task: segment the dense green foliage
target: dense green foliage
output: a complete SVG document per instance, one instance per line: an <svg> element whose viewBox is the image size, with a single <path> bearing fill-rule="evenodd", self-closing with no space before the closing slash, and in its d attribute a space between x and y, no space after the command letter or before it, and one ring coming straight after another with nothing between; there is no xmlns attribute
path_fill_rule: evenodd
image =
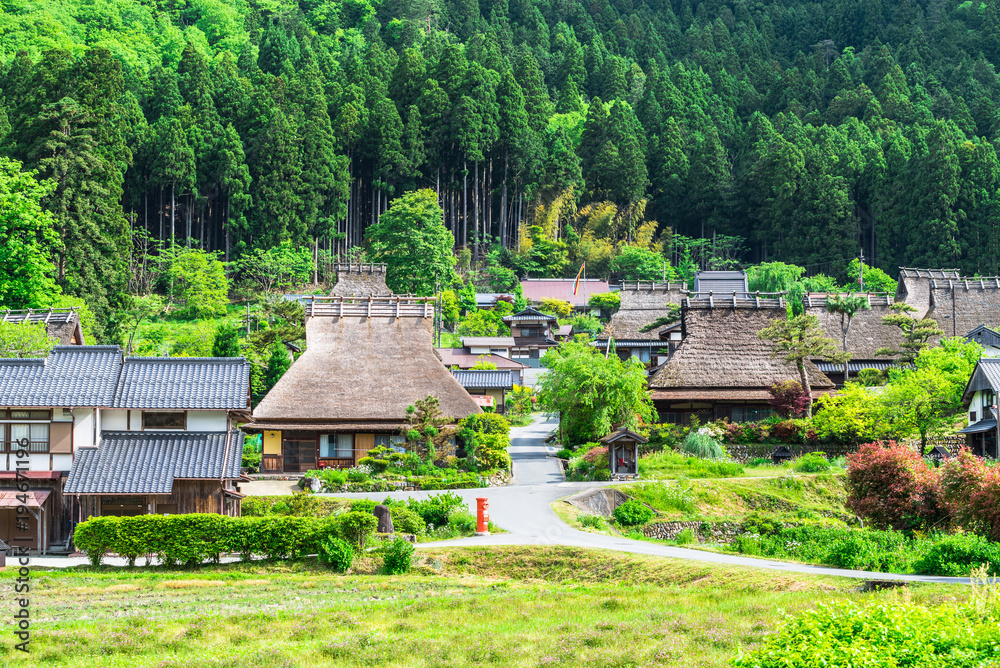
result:
<svg viewBox="0 0 1000 668"><path fill-rule="evenodd" d="M98 333L111 336L129 274L135 230L237 259L287 243L300 260L329 258L361 244L403 193L431 186L453 242L472 249L474 263L485 256L484 239L500 244L495 263L519 274L574 274L585 260L593 276L613 272L632 279L686 277L703 261L698 249L661 234L667 226L716 250L723 239L744 238L712 262L778 260L829 273L840 283L862 277L846 267L861 245L869 262L865 288L887 289L897 266L958 266L965 274L1000 274L1000 249L994 229L1000 198L1000 166L994 145L1000 125L999 14L995 2L938 4L829 1L821 4L649 1L437 3L193 0L40 1L5 5L0 52L0 149L46 182L43 200L58 239L44 245L57 283L67 295L85 297L98 316Z"/></svg>
<svg viewBox="0 0 1000 668"><path fill-rule="evenodd" d="M634 499L629 499L615 508L613 512L613 516L616 522L622 526L635 526L644 524L652 519L656 515L653 511L640 502Z"/></svg>
<svg viewBox="0 0 1000 668"><path fill-rule="evenodd" d="M959 668L990 665L995 659L1000 634L997 630L998 613L995 602L995 591L985 588L967 603L944 603L930 607L904 601L862 605L852 602L823 605L787 620L756 649L733 660L731 665L741 668L806 668L814 666L863 666L873 668L904 666L915 668Z"/></svg>
<svg viewBox="0 0 1000 668"><path fill-rule="evenodd" d="M221 554L228 552L239 553L246 561L257 555L272 559L295 558L318 552L320 544L330 537L337 537L361 547L375 530L378 521L371 513L349 512L323 518L271 514L261 517L229 517L215 514L161 515L143 515L132 517L95 516L75 528L74 541L79 550L83 550L94 565L98 565L108 552L115 552L133 564L138 556L154 555L167 565L196 565L210 559L218 563Z"/></svg>
<svg viewBox="0 0 1000 668"><path fill-rule="evenodd" d="M622 360L613 354L606 356L588 344L575 342L566 342L557 347L550 349L542 359L542 365L549 369L548 373L540 377L537 388L539 402L542 408L560 413L563 443L576 444L601 438L609 433L614 425L622 425L637 430L640 421L651 422L653 415L652 400L646 386L646 371L642 363L634 358Z"/></svg>

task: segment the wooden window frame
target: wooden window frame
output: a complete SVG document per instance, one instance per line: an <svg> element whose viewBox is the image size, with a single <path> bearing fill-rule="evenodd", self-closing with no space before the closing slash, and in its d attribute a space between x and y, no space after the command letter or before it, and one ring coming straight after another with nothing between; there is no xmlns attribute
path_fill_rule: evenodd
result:
<svg viewBox="0 0 1000 668"><path fill-rule="evenodd" d="M188 422L187 411L165 411L143 410L141 418L142 424L142 431L186 431ZM154 414L166 415L164 414L174 415L179 414L183 416L183 424L181 427L147 426L147 415Z"/></svg>

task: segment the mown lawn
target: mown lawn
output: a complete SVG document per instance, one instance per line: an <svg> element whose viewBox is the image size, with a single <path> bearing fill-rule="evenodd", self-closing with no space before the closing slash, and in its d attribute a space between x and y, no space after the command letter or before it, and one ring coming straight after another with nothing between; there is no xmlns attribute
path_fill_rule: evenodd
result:
<svg viewBox="0 0 1000 668"><path fill-rule="evenodd" d="M32 655L15 654L7 641L0 653L0 665L145 667L420 666L508 665L513 666L722 666L742 650L753 647L780 622L782 616L836 599L878 601L900 595L892 592L859 594L856 581L695 564L666 559L566 548L509 547L420 550L418 567L408 576L371 575L372 562L361 562L357 574L339 576L308 562L270 565L242 564L185 570L88 568L34 573ZM929 586L908 589L906 596L928 603L966 594L961 588ZM9 625L13 595L4 596L4 624ZM14 576L9 568L3 575L8 588Z"/></svg>

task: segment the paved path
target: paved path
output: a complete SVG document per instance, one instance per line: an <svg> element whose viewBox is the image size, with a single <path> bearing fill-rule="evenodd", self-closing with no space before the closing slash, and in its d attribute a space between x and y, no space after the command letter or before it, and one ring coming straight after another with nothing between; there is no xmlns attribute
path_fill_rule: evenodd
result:
<svg viewBox="0 0 1000 668"><path fill-rule="evenodd" d="M498 488L454 490L474 511L477 497L484 496L489 499L491 520L510 533L420 544L419 547L437 547L503 545L554 545L607 550L729 565L746 566L778 571L867 579L968 584L969 578L908 575L846 570L748 557L734 554L703 551L580 531L572 528L558 518L550 506L554 501L588 488L604 486L611 483L576 483L565 482L552 448L544 444L544 437L558 425L555 419L537 415L530 425L511 429L511 451L514 475L513 485ZM342 498L424 498L441 492L435 491L416 491L412 492L330 494ZM31 564L38 566L62 567L86 564L85 558L47 557L32 557ZM110 565L124 565L124 560L108 559Z"/></svg>

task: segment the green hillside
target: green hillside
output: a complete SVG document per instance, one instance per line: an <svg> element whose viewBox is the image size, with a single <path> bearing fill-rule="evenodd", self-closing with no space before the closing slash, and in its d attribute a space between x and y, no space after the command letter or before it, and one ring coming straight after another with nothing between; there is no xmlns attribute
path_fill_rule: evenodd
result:
<svg viewBox="0 0 1000 668"><path fill-rule="evenodd" d="M43 200L62 243L46 242L63 292L87 299L102 326L111 325L124 293L133 291L133 232L144 229L155 240L188 241L230 259L286 241L330 259L364 243L365 231L401 192L434 188L458 247L469 247L473 264L487 259L502 283L515 273L574 275L584 260L590 275L653 278L687 262L782 260L846 281L845 265L863 249L870 263L893 274L898 266L957 266L965 273L1000 274L1000 251L993 223L1000 208L1000 166L996 153L1000 85L994 64L1000 56L999 3L827 0L823 2L495 0L300 0L5 0L0 6L0 145L5 154L54 182ZM33 306L8 297L6 306Z"/></svg>

